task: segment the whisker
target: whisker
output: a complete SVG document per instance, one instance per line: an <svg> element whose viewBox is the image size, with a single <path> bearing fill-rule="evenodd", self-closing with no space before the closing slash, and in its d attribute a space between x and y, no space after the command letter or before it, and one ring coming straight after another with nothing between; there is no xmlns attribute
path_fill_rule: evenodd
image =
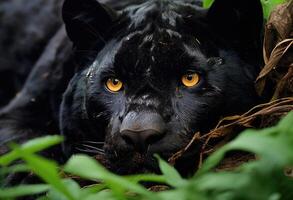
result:
<svg viewBox="0 0 293 200"><path fill-rule="evenodd" d="M95 146L96 145L103 146L104 144L104 142L87 141L82 141L82 143L75 144L75 149L78 151L86 153L100 154L104 155L105 153L103 149Z"/></svg>
<svg viewBox="0 0 293 200"><path fill-rule="evenodd" d="M84 143L85 144L93 144L104 145L105 142L101 142L89 141L83 141L82 144Z"/></svg>
<svg viewBox="0 0 293 200"><path fill-rule="evenodd" d="M83 145L79 146L76 146L76 148L83 149L83 150L87 150L99 152L104 152L104 150L100 148L98 148L88 145Z"/></svg>
<svg viewBox="0 0 293 200"><path fill-rule="evenodd" d="M104 150L100 148L95 147L90 145L82 144L82 146L90 149L104 152Z"/></svg>
<svg viewBox="0 0 293 200"><path fill-rule="evenodd" d="M100 154L104 155L105 153L100 151L88 149L83 149L78 147L74 148L78 151L86 153L89 153Z"/></svg>

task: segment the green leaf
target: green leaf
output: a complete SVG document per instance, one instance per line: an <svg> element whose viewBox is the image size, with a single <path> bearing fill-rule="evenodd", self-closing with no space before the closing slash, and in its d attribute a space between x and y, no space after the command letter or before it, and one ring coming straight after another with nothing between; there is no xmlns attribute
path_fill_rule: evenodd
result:
<svg viewBox="0 0 293 200"><path fill-rule="evenodd" d="M290 165L293 159L293 155L289 149L293 144L293 136L292 138L293 130L291 124L293 124L293 112L291 112L280 122L278 126L261 130L247 130L242 133L235 139L231 142L227 144L210 156L204 163L202 167L197 173L197 175L206 173L217 165L224 157L227 152L233 150L240 150L248 152L254 153L263 158L283 166L287 164Z"/></svg>
<svg viewBox="0 0 293 200"><path fill-rule="evenodd" d="M166 181L166 177L162 175L150 174L140 174L136 175L132 175L126 176L124 177L126 178L130 181L135 183L144 182L148 182L165 183Z"/></svg>
<svg viewBox="0 0 293 200"><path fill-rule="evenodd" d="M9 167L4 167L0 168L0 175L3 175L11 173L27 172L31 171L30 170L30 168L25 164L16 164L18 165L14 165Z"/></svg>
<svg viewBox="0 0 293 200"><path fill-rule="evenodd" d="M192 185L200 189L201 193L207 194L209 199L224 199L228 200L241 199L256 199L260 200L273 199L290 199L290 197L293 186L293 181L284 176L284 167L293 165L293 139L293 130L290 125L293 123L293 116L290 112L276 127L259 130L248 130L242 133L234 140L218 150L207 159L203 166L193 179L194 181ZM219 173L210 172L223 158L226 153L232 150L241 150L251 152L257 154L258 159L242 165L232 172L217 172Z"/></svg>
<svg viewBox="0 0 293 200"><path fill-rule="evenodd" d="M166 200L212 200L207 198L206 198L204 194L200 192L194 187L191 185L185 188L179 188L181 189L176 188L175 190L162 191L162 192L157 193L158 198L160 198Z"/></svg>
<svg viewBox="0 0 293 200"><path fill-rule="evenodd" d="M245 175L247 174L243 174L232 172L222 172L220 173L210 173L205 175L200 178L197 179L195 183L200 190L209 190L213 189L222 190L232 189L239 188L243 187L243 185L248 184L250 180L248 176Z"/></svg>
<svg viewBox="0 0 293 200"><path fill-rule="evenodd" d="M274 8L279 4L286 2L286 0L261 0L263 8L264 17L267 19Z"/></svg>
<svg viewBox="0 0 293 200"><path fill-rule="evenodd" d="M154 156L158 159L158 160L161 172L162 172L166 179L166 182L170 185L175 187L179 187L185 184L185 182L177 171L177 170L172 167L166 162L157 155Z"/></svg>
<svg viewBox="0 0 293 200"><path fill-rule="evenodd" d="M86 197L84 200L117 200L117 198L109 191L101 191L101 192L94 194L92 194Z"/></svg>
<svg viewBox="0 0 293 200"><path fill-rule="evenodd" d="M48 183L54 188L65 195L68 199L73 200L74 200L74 198L64 185L58 173L58 168L57 164L53 161L49 160L37 155L31 154L27 152L20 149L15 149L15 151L18 155L17 156L22 158L27 164L35 174L36 174L46 182Z"/></svg>
<svg viewBox="0 0 293 200"><path fill-rule="evenodd" d="M84 155L76 154L78 155L73 155L68 161L64 167L65 172L67 172L84 178L90 180L96 181L107 178L113 176L107 170L91 157Z"/></svg>
<svg viewBox="0 0 293 200"><path fill-rule="evenodd" d="M42 196L36 199L37 200L53 200L51 199L46 195L47 196Z"/></svg>
<svg viewBox="0 0 293 200"><path fill-rule="evenodd" d="M70 159L65 166L64 169L65 172L73 174L89 180L102 181L106 183L113 192L117 199L125 199L125 192L128 191L134 192L143 196L152 197L152 193L147 190L143 187L128 180L122 177L111 173L107 170L100 164L97 161L90 157L85 155L73 155Z"/></svg>
<svg viewBox="0 0 293 200"><path fill-rule="evenodd" d="M203 7L205 8L209 8L212 4L214 0L203 0Z"/></svg>
<svg viewBox="0 0 293 200"><path fill-rule="evenodd" d="M293 111L291 112L279 122L278 126L277 127L279 131L280 129L280 134L284 135L284 134L286 135L290 133L293 133ZM288 137L288 139L292 139L293 137ZM293 144L293 141L291 141L292 142Z"/></svg>
<svg viewBox="0 0 293 200"><path fill-rule="evenodd" d="M67 189L75 199L82 199L85 197L82 195L82 191L78 184L73 180L71 179L63 179L62 181L65 186ZM63 193L53 188L47 195L47 198L48 196L50 200L68 200L68 197Z"/></svg>
<svg viewBox="0 0 293 200"><path fill-rule="evenodd" d="M22 185L14 187L8 188L0 189L0 199L4 199L20 197L24 196L33 195L39 194L47 192L50 188L50 186L45 184L36 184L34 185Z"/></svg>
<svg viewBox="0 0 293 200"><path fill-rule="evenodd" d="M216 167L216 165L220 163L220 161L224 158L226 151L227 147L225 146L221 148L208 157L204 162L201 168L197 171L195 175L196 177L209 172L212 168Z"/></svg>
<svg viewBox="0 0 293 200"><path fill-rule="evenodd" d="M58 135L54 136L47 136L31 140L24 144L19 147L20 150L28 153L32 153L39 152L50 147L60 143L64 140L63 139L61 136L56 136ZM5 166L9 165L10 163L19 158L18 154L14 151L12 151L0 157L0 165Z"/></svg>
<svg viewBox="0 0 293 200"><path fill-rule="evenodd" d="M82 192L81 196L86 196L92 194L94 194L106 189L108 187L103 183L97 183L99 184L95 184L87 186L83 188L82 189L81 194Z"/></svg>

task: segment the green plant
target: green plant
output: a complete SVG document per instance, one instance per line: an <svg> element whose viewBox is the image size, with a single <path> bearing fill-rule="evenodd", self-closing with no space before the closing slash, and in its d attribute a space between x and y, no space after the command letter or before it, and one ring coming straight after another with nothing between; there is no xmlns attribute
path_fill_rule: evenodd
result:
<svg viewBox="0 0 293 200"><path fill-rule="evenodd" d="M43 180L44 184L26 185L21 185L9 188L1 187L0 192L0 199L15 199L22 196L39 194L38 200L95 200L99 199L108 200L136 200L140 199L149 200L155 199L156 200L187 200L191 199L206 200L239 200L243 199L248 200L265 200L292 199L293 195L293 179L284 175L284 167L293 167L293 111L288 116L283 119L277 126L261 130L246 130L233 141L222 147L207 159L200 170L191 179L183 179L174 168L170 166L164 161L158 158L162 174L163 175L147 174L124 176L119 176L111 173L93 159L85 155L75 155L63 166L58 166L55 162L42 157L36 154L38 152L60 142L62 138L58 136L49 136L33 140L21 146L14 145L12 151L4 156L0 157L0 174L3 180L8 173L28 172L32 172ZM256 154L258 159L247 163L232 171L213 172L213 170L224 157L226 153L234 150L239 150ZM139 183L143 181L149 181L169 185L172 189L156 193L148 190ZM60 174L64 171L67 173L81 177L85 180L92 180L95 184L82 187L72 179L68 178L62 178ZM13 164L14 161L20 159L25 162L21 164Z"/></svg>
<svg viewBox="0 0 293 200"><path fill-rule="evenodd" d="M279 4L286 2L286 0L261 0L261 1L263 8L264 18L267 19L268 19L269 16L272 10ZM212 4L214 0L203 0L203 7L205 8L209 8Z"/></svg>

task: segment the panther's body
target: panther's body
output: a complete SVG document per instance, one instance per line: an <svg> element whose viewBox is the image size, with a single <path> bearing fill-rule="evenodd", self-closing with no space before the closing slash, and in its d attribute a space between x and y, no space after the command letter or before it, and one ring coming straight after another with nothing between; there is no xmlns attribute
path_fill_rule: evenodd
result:
<svg viewBox="0 0 293 200"><path fill-rule="evenodd" d="M26 130L37 133L48 132L49 127L43 126L39 127L36 122L51 121L52 131L56 131L65 136L66 140L63 145L63 151L66 156L82 151L103 154L111 169L119 173L130 173L140 171L156 171L156 165L152 156L156 152L166 159L187 144L195 132L205 133L212 128L220 117L243 112L259 101L254 88L254 81L260 68L260 36L262 24L261 4L256 0L246 1L216 0L210 10L205 10L190 1L163 0L141 1L130 1L116 7L121 10L116 11L93 0L66 0L63 9L63 17L68 35L75 47L75 56L78 66L76 71L71 70L60 78L50 95L38 100L38 107L31 103L13 103L1 112L2 130L9 130L5 138L22 133ZM23 90L22 94L34 87L33 91L41 95L48 92L32 84L42 80L38 77L31 76ZM31 113L47 104L51 98L54 102L54 108L43 112L52 112L51 116L38 112L38 116L33 116ZM184 162L197 152L199 145L195 145L194 149L189 156L183 157ZM11 117L11 113L22 116L29 118ZM108 83L114 87L121 86L117 91L109 87ZM59 67L68 66L70 61ZM64 92L62 99L58 96ZM9 124L2 122L8 119ZM197 80L191 85L193 78ZM109 1L109 5L116 1ZM185 77L188 83L183 82Z"/></svg>

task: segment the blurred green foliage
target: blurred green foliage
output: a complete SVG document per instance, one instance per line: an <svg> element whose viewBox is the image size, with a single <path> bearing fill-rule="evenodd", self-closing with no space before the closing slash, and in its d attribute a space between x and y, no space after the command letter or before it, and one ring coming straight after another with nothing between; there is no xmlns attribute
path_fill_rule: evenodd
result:
<svg viewBox="0 0 293 200"><path fill-rule="evenodd" d="M293 178L285 175L284 168L293 166L293 111L277 125L273 127L261 130L246 130L234 140L221 148L209 157L204 163L201 169L192 177L188 179L183 179L175 169L157 156L162 174L163 175L149 174L119 176L110 172L95 160L89 156L83 155L73 155L64 166L59 166L53 161L37 155L37 152L61 142L62 138L59 136L49 136L42 138L35 139L27 143L20 146L13 145L11 152L0 157L0 168L1 184L9 173L32 172L41 179L44 183L31 185L21 185L9 188L2 185L0 189L0 199L12 200L24 196L39 195L35 199L42 200L121 200L189 200L193 199L202 200L288 200L293 199ZM215 172L213 169L217 166L224 157L226 153L234 150L238 150L256 154L258 159L244 164L232 171ZM159 192L153 192L139 184L147 181L170 186L171 189ZM60 177L61 172L80 177L85 180L89 180L95 183L82 188L74 179ZM22 160L21 164L15 164L15 160Z"/></svg>

